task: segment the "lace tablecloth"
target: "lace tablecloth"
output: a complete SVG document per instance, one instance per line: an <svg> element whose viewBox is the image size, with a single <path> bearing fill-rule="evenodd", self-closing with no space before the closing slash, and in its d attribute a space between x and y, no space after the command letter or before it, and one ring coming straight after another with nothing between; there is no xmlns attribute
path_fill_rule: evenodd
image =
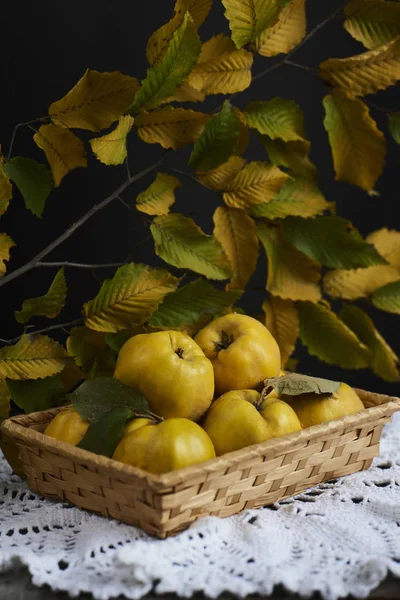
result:
<svg viewBox="0 0 400 600"><path fill-rule="evenodd" d="M297 497L264 509L251 510L227 519L209 518L201 520L175 538L156 540L138 529L82 511L69 505L48 501L30 492L19 478L12 476L5 460L0 457L0 571L6 570L17 561L27 566L36 585L48 584L54 590L68 591L72 597L86 591L103 600L123 594L128 598L138 599L153 589L158 593L175 592L185 598L200 590L213 598L225 590L241 596L252 593L269 594L279 582L289 590L306 595L318 590L326 600L335 600L350 593L364 598L391 572L400 578L400 413L384 430L380 456L370 470L319 486Z"/></svg>

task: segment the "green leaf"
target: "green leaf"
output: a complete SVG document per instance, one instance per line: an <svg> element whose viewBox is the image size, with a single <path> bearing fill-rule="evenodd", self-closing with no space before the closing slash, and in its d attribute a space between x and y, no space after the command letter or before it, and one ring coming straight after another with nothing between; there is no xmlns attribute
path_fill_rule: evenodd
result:
<svg viewBox="0 0 400 600"><path fill-rule="evenodd" d="M155 243L155 251L158 256L168 263L178 268L189 269L210 279L222 280L230 278L232 273L228 260L221 246L214 236L207 235L195 224L193 220L177 213L156 217L150 227Z"/></svg>
<svg viewBox="0 0 400 600"><path fill-rule="evenodd" d="M237 48L241 48L247 44L253 41L268 27L272 25L276 22L282 4L282 0L222 0L225 9L225 15L229 22L229 27L232 33L231 37Z"/></svg>
<svg viewBox="0 0 400 600"><path fill-rule="evenodd" d="M262 398L266 397L273 388L276 391L279 397L282 395L298 395L306 393L325 394L333 394L340 388L340 382L309 376L301 374L290 373L283 376L266 379L264 383L265 387L262 393Z"/></svg>
<svg viewBox="0 0 400 600"><path fill-rule="evenodd" d="M396 314L400 314L400 280L399 280L378 288L371 296L371 300L375 307L379 309L387 312Z"/></svg>
<svg viewBox="0 0 400 600"><path fill-rule="evenodd" d="M61 268L56 275L48 291L44 296L28 299L23 302L22 309L21 311L15 311L15 318L20 323L26 323L34 316L44 316L50 318L54 318L58 316L65 304L67 292L67 287L63 268Z"/></svg>
<svg viewBox="0 0 400 600"><path fill-rule="evenodd" d="M314 164L310 161L309 156L311 145L308 141L295 140L286 142L279 138L273 139L266 135L257 134L264 147L272 164L285 167L294 175L298 175L305 178L313 180L317 178L317 170Z"/></svg>
<svg viewBox="0 0 400 600"><path fill-rule="evenodd" d="M93 422L97 421L108 414L112 410L116 408L128 408L139 413L149 410L148 402L144 396L134 388L124 384L117 379L110 377L101 377L85 381L73 392L67 396L67 397L82 418Z"/></svg>
<svg viewBox="0 0 400 600"><path fill-rule="evenodd" d="M197 324L204 315L214 316L218 314L225 308L229 306L238 300L242 292L237 290L233 291L223 291L215 289L210 283L200 278L195 281L177 289L176 291L166 296L163 302L158 309L152 316L149 322L149 325L162 328L177 329L186 326L193 326Z"/></svg>
<svg viewBox="0 0 400 600"><path fill-rule="evenodd" d="M200 54L201 47L201 43L192 19L189 13L187 13L181 25L175 32L161 60L154 66L148 69L146 79L142 82L142 86L136 94L133 102L128 111L132 114L138 111L156 107L166 98L172 94L176 89L185 79L195 65Z"/></svg>
<svg viewBox="0 0 400 600"><path fill-rule="evenodd" d="M77 447L93 453L111 458L117 445L123 437L127 421L132 418L134 412L129 408L123 407L113 409L98 420L90 425L88 430L82 440L77 445Z"/></svg>
<svg viewBox="0 0 400 600"><path fill-rule="evenodd" d="M117 332L129 326L142 324L148 319L163 299L166 294L176 289L179 280L163 269L152 269L148 266L140 264L129 263L119 268L113 278L104 281L100 290L96 297L84 305L85 325L91 329L106 332Z"/></svg>
<svg viewBox="0 0 400 600"><path fill-rule="evenodd" d="M19 379L23 380L44 378L53 375L62 371L68 360L67 355L63 347L50 337L37 334L33 335L23 335L18 342L12 346L7 346L0 349L0 378Z"/></svg>
<svg viewBox="0 0 400 600"><path fill-rule="evenodd" d="M283 224L284 237L300 251L320 263L331 268L350 269L388 263L380 254L374 246L364 241L359 233L348 220L333 215L314 219L306 219L298 217L287 217Z"/></svg>
<svg viewBox="0 0 400 600"><path fill-rule="evenodd" d="M234 152L236 146L240 136L241 131L240 122L231 104L226 100L220 112L209 120L199 138L195 143L189 161L189 165L196 170L202 172L211 170L216 168L227 161Z"/></svg>
<svg viewBox="0 0 400 600"><path fill-rule="evenodd" d="M288 179L281 188L277 195L270 201L251 206L248 210L253 217L265 217L269 219L284 218L290 216L313 217L325 211L329 205L315 183L306 179L296 178L298 179Z"/></svg>
<svg viewBox="0 0 400 600"><path fill-rule="evenodd" d="M346 324L371 351L372 355L370 362L370 366L376 375L387 381L394 382L400 380L398 368L399 359L395 353L376 329L372 320L365 312L356 306L352 305L345 305L340 313L340 317Z"/></svg>
<svg viewBox="0 0 400 600"><path fill-rule="evenodd" d="M104 333L92 330L85 327L76 327L70 330L70 335L66 343L68 352L74 359L76 364L83 369L83 371L91 376L102 374L107 374L112 375L115 367L115 359L111 348L107 345Z"/></svg>
<svg viewBox="0 0 400 600"><path fill-rule="evenodd" d="M16 405L27 413L46 410L59 405L64 398L65 394L65 389L59 375L53 375L53 376L35 380L15 381L8 379L7 384L12 399Z"/></svg>
<svg viewBox="0 0 400 600"><path fill-rule="evenodd" d="M276 97L268 101L255 101L250 103L246 108L244 114L248 126L257 130L260 134L267 135L272 139L280 138L284 141L304 141L304 118L303 111L293 100Z"/></svg>
<svg viewBox="0 0 400 600"><path fill-rule="evenodd" d="M321 303L315 304L308 302L301 302L297 304L300 322L300 339L307 348L310 355L316 356L328 364L334 364L346 369L357 369L368 368L371 360L371 352L348 326L326 305Z"/></svg>
<svg viewBox="0 0 400 600"><path fill-rule="evenodd" d="M400 144L400 112L398 112L390 115L388 120L388 124L389 130L393 138L396 142L398 144Z"/></svg>
<svg viewBox="0 0 400 600"><path fill-rule="evenodd" d="M110 349L115 353L118 354L123 345L127 341L132 337L138 334L145 333L149 333L149 329L145 326L133 326L116 333L105 333L105 340Z"/></svg>
<svg viewBox="0 0 400 600"><path fill-rule="evenodd" d="M30 210L37 217L41 218L45 205L45 203L53 187L53 180L51 172L46 166L41 164L30 158L18 157L13 157L5 166L5 170L9 178L16 184L24 199L26 208Z"/></svg>

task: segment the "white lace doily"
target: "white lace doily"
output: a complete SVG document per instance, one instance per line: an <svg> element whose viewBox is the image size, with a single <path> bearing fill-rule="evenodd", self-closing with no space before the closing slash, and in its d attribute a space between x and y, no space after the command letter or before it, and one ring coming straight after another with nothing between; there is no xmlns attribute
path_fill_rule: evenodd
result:
<svg viewBox="0 0 400 600"><path fill-rule="evenodd" d="M136 600L153 589L158 593L174 592L187 598L199 590L214 598L224 590L242 596L252 593L270 594L275 584L282 584L289 590L306 595L318 590L326 600L335 600L350 593L363 598L383 580L389 571L400 578L400 413L384 431L380 458L375 460L372 469L318 487L297 497L264 509L252 510L227 519L209 518L198 521L188 530L173 538L158 541L138 529L82 511L69 505L48 501L30 492L19 478L10 476L10 470L4 459L0 458L0 571L8 568L17 561L27 566L36 585L48 584L54 590L68 591L71 596L90 591L95 598L103 600L122 594Z"/></svg>

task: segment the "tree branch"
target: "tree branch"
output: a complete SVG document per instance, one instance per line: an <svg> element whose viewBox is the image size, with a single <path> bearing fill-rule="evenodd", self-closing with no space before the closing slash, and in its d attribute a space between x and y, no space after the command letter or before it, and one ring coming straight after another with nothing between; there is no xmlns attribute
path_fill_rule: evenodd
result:
<svg viewBox="0 0 400 600"><path fill-rule="evenodd" d="M40 329L32 331L25 332L30 335L40 334L55 330L75 326L73 325L78 325L82 323L84 319L82 316L81 318L70 321L64 323L51 325L47 327ZM7 344L13 344L17 342L21 338L23 334L8 340L4 339L0 339L0 342Z"/></svg>
<svg viewBox="0 0 400 600"><path fill-rule="evenodd" d="M318 69L305 65L285 59L284 64L287 65L304 70L313 74L314 74L318 75L319 73Z"/></svg>
<svg viewBox="0 0 400 600"><path fill-rule="evenodd" d="M170 168L170 171L174 172L194 181L199 185L206 188L206 189L210 189L208 187L203 184L194 176L190 173L184 171L180 169L172 168Z"/></svg>
<svg viewBox="0 0 400 600"><path fill-rule="evenodd" d="M266 69L255 75L251 80L254 81L260 79L272 71L285 64L285 63L289 64L288 60L301 48L320 30L324 27L337 16L347 2L344 2L332 13L322 21L313 29L307 34L301 42L282 59L270 66Z"/></svg>
<svg viewBox="0 0 400 600"><path fill-rule="evenodd" d="M71 236L77 230L93 216L108 205L115 199L133 183L141 179L146 175L158 167L164 160L167 150L158 161L131 177L126 179L122 184L101 202L95 205L77 221L71 225L68 229L45 248L25 264L19 268L0 279L0 287L13 280L36 267L38 263L46 256Z"/></svg>
<svg viewBox="0 0 400 600"><path fill-rule="evenodd" d="M112 263L98 264L90 264L70 262L68 261L44 262L40 262L36 263L35 267L68 267L88 269L97 269L115 267L119 267L127 263L125 261Z"/></svg>

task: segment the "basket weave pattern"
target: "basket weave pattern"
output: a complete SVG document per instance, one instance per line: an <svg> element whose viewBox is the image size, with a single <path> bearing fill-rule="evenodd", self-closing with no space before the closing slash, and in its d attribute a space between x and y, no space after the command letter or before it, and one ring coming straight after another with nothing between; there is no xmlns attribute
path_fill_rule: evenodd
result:
<svg viewBox="0 0 400 600"><path fill-rule="evenodd" d="M19 465L13 460L13 469L24 475L31 490L45 496L72 503L79 507L137 526L154 535L164 538L188 527L194 520L207 515L226 517L246 509L259 507L299 493L322 482L369 468L373 458L379 454L379 442L382 430L394 412L400 409L400 399L358 390L366 410L359 413L239 450L203 463L161 475L154 475L58 441L42 434L47 424L61 408L15 417L4 422L2 426L2 445L14 454L18 449Z"/></svg>

